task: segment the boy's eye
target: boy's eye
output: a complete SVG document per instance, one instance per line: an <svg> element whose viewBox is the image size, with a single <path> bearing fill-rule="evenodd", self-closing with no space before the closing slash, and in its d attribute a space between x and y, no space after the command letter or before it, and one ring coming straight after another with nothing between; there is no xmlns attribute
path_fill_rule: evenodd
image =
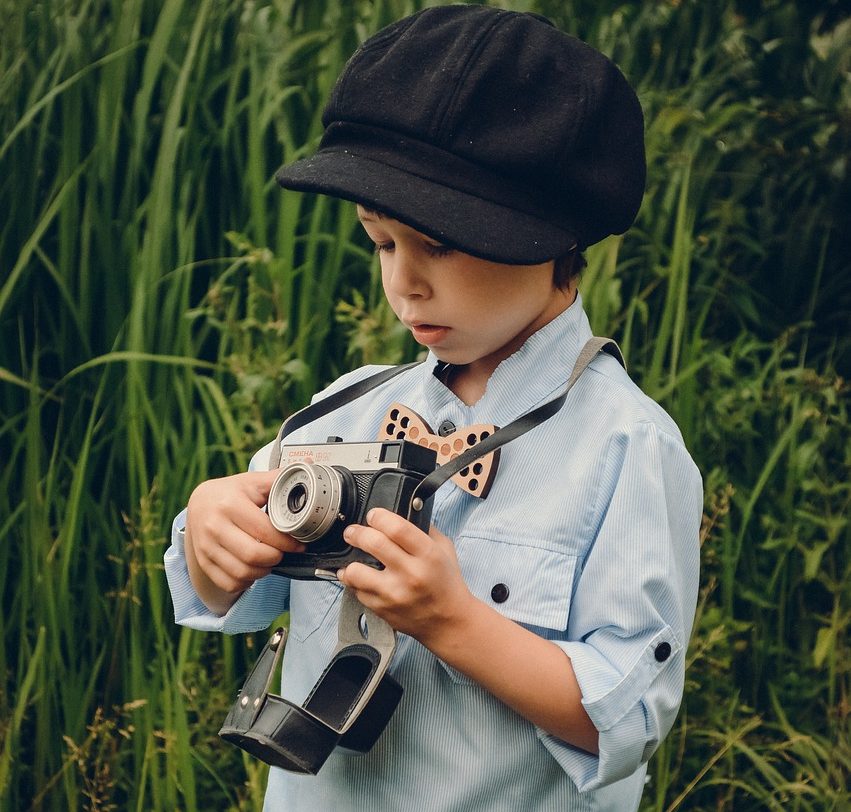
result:
<svg viewBox="0 0 851 812"><path fill-rule="evenodd" d="M455 249L441 244L436 244L424 242L424 250L429 256L436 257L442 257L447 255L453 253ZM395 249L395 244L392 240L385 242L374 242L374 249L376 253L384 253L391 252Z"/></svg>
<svg viewBox="0 0 851 812"><path fill-rule="evenodd" d="M441 257L452 253L454 249L448 246L438 244L426 243L426 250L429 255L435 257Z"/></svg>

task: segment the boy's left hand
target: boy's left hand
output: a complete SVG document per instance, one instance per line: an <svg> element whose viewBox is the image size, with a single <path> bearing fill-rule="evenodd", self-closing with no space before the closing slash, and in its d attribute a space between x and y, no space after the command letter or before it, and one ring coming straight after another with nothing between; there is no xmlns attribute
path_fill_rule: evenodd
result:
<svg viewBox="0 0 851 812"><path fill-rule="evenodd" d="M385 620L395 629L410 635L429 647L431 641L466 616L466 607L473 598L462 576L452 541L432 526L429 535L402 517L384 508L375 508L368 513L366 525L350 525L343 534L347 542L378 559L386 567L382 571L358 562L351 564L337 574L340 582L354 590L359 601Z"/></svg>

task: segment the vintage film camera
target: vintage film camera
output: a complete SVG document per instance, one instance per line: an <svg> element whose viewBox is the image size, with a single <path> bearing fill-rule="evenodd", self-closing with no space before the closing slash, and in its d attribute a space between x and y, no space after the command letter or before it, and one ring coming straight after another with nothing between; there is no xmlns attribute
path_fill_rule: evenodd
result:
<svg viewBox="0 0 851 812"><path fill-rule="evenodd" d="M383 507L405 517L409 517L413 492L425 476L436 469L436 454L433 450L404 440L377 442L343 442L335 437L324 444L283 446L280 464L282 470L271 489L267 506L268 515L273 525L308 545L307 552L287 555L273 571L277 574L298 579L335 578L338 569L357 560L380 567L373 558L347 544L342 537L343 530L351 523L364 524L366 515L373 507ZM432 506L430 500L410 518L423 531L428 532Z"/></svg>
<svg viewBox="0 0 851 812"><path fill-rule="evenodd" d="M300 707L269 691L285 643L285 631L279 628L266 645L225 720L219 735L269 764L295 772L315 774L338 744L362 752L368 751L382 733L404 691L387 670L396 646L396 634L387 623L361 605L348 589L343 591L338 629L338 643L331 660ZM341 534L348 524L363 523L370 508L383 507L400 514L427 532L431 515L431 499L418 500L413 491L436 466L436 451L404 440L349 443L331 437L326 444L282 446L281 472L270 490L267 511L274 526L309 545L306 553L286 555L273 571L279 575L301 579L336 579L337 569L358 560L380 568L378 561L345 543Z"/></svg>

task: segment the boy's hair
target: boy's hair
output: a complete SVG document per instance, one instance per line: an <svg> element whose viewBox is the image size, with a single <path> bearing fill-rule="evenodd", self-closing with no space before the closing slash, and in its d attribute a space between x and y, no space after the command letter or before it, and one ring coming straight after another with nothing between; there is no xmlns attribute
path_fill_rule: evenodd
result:
<svg viewBox="0 0 851 812"><path fill-rule="evenodd" d="M553 283L555 287L563 290L567 288L572 279L578 278L587 264L586 257L577 249L575 249L555 259L554 264Z"/></svg>
<svg viewBox="0 0 851 812"><path fill-rule="evenodd" d="M315 155L281 168L275 177L285 188L329 194L376 208L448 246L482 258L510 264L534 264L579 251L613 233L622 233L631 225L643 196L645 169L642 110L634 92L616 66L597 50L563 33L539 15L470 4L431 7L388 26L366 41L345 65L323 113L324 135Z"/></svg>

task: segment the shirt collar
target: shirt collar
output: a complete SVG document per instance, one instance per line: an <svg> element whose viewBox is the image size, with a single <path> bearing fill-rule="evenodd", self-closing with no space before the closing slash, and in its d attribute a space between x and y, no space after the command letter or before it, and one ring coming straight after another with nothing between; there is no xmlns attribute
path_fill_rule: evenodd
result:
<svg viewBox="0 0 851 812"><path fill-rule="evenodd" d="M459 421L463 423L486 422L503 425L549 399L565 385L582 347L593 334L583 308L581 296L577 293L575 301L563 312L527 339L519 349L499 364L489 380L485 393L475 405L468 406L458 399L434 374L439 361L430 350L422 369L423 396L432 415Z"/></svg>

